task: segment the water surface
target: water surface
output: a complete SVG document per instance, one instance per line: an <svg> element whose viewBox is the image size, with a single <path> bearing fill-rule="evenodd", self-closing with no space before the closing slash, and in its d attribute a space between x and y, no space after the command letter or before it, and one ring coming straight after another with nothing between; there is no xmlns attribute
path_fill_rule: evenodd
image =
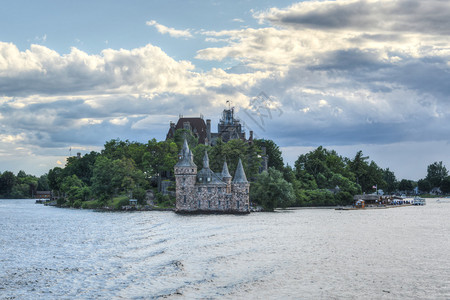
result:
<svg viewBox="0 0 450 300"><path fill-rule="evenodd" d="M331 209L305 209L272 213L255 213L245 216L217 215L184 216L166 212L101 213L88 210L62 209L35 204L33 200L0 200L0 299L152 299L156 298L285 299L450 299L450 203L438 203L430 198L426 206L364 211L338 211Z"/></svg>

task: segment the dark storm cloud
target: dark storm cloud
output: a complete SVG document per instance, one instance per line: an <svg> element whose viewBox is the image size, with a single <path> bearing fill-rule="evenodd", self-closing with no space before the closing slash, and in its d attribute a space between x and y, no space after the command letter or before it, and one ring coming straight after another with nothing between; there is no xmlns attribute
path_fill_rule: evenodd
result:
<svg viewBox="0 0 450 300"><path fill-rule="evenodd" d="M417 0L389 1L362 1L344 1L304 2L294 5L288 9L284 10L275 9L259 16L260 18L268 20L276 24L300 28L308 28L324 30L346 30L350 29L358 31L376 31L407 32L414 33L418 32L442 35L446 35L450 33L450 4L448 1L436 0L425 1Z"/></svg>
<svg viewBox="0 0 450 300"><path fill-rule="evenodd" d="M308 69L315 70L337 70L354 71L358 69L363 69L367 71L373 71L390 66L385 62L381 61L378 56L379 54L374 51L363 51L359 49L348 49L346 50L338 50L326 53L323 58L321 62L317 65L311 65Z"/></svg>

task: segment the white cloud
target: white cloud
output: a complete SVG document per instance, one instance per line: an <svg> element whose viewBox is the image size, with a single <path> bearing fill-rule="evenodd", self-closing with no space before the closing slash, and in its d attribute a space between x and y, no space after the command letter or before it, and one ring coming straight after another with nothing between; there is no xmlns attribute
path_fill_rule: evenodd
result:
<svg viewBox="0 0 450 300"><path fill-rule="evenodd" d="M450 105L448 98L450 91L450 48L449 27L450 4L445 1L306 1L284 8L276 8L253 14L266 27L216 31L201 31L206 41L222 42L216 46L198 50L196 59L225 62L227 69L217 68L199 72L191 61L173 59L159 47L148 45L134 49L106 49L94 56L74 47L68 54L61 54L40 44L21 52L13 43L0 43L0 108L2 147L8 144L34 152L41 147L60 149L68 145L97 147L110 138L123 137L131 139L164 138L169 121L176 121L178 114L217 116L228 99L240 110L239 115L261 137L270 138L285 146L384 144L411 143L415 141L448 141ZM277 101L273 109L282 109L282 117L275 114L267 121L263 131L244 115L244 107L254 111L249 100L263 91ZM155 27L160 33L183 38L193 37L191 30L178 30L150 21L146 24Z"/></svg>
<svg viewBox="0 0 450 300"><path fill-rule="evenodd" d="M146 25L155 27L161 34L168 34L173 37L178 38L182 37L185 38L191 38L193 37L189 29L183 30L179 30L165 26L156 22L155 20L151 20L146 22Z"/></svg>
<svg viewBox="0 0 450 300"><path fill-rule="evenodd" d="M124 125L128 123L128 119L127 117L123 117L121 118L116 118L109 120L110 123L116 125Z"/></svg>

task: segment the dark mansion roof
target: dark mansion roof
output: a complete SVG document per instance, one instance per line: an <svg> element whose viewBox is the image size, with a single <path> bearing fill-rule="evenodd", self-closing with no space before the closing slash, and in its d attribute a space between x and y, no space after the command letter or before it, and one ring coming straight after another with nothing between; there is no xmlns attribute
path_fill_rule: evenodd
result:
<svg viewBox="0 0 450 300"><path fill-rule="evenodd" d="M178 120L177 124L171 123L171 125L167 134L166 139L168 139L173 138L176 130L181 129L188 129L192 131L193 135L197 137L198 139L199 144L204 144L207 136L207 131L205 121L201 118L198 117L186 118L183 117Z"/></svg>

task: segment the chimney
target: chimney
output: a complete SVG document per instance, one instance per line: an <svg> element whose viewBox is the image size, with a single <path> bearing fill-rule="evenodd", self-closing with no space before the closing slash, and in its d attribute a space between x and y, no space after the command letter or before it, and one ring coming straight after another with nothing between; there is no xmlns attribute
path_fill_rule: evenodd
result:
<svg viewBox="0 0 450 300"><path fill-rule="evenodd" d="M206 129L207 139L207 143L211 144L211 121L212 120L208 119L206 121Z"/></svg>

